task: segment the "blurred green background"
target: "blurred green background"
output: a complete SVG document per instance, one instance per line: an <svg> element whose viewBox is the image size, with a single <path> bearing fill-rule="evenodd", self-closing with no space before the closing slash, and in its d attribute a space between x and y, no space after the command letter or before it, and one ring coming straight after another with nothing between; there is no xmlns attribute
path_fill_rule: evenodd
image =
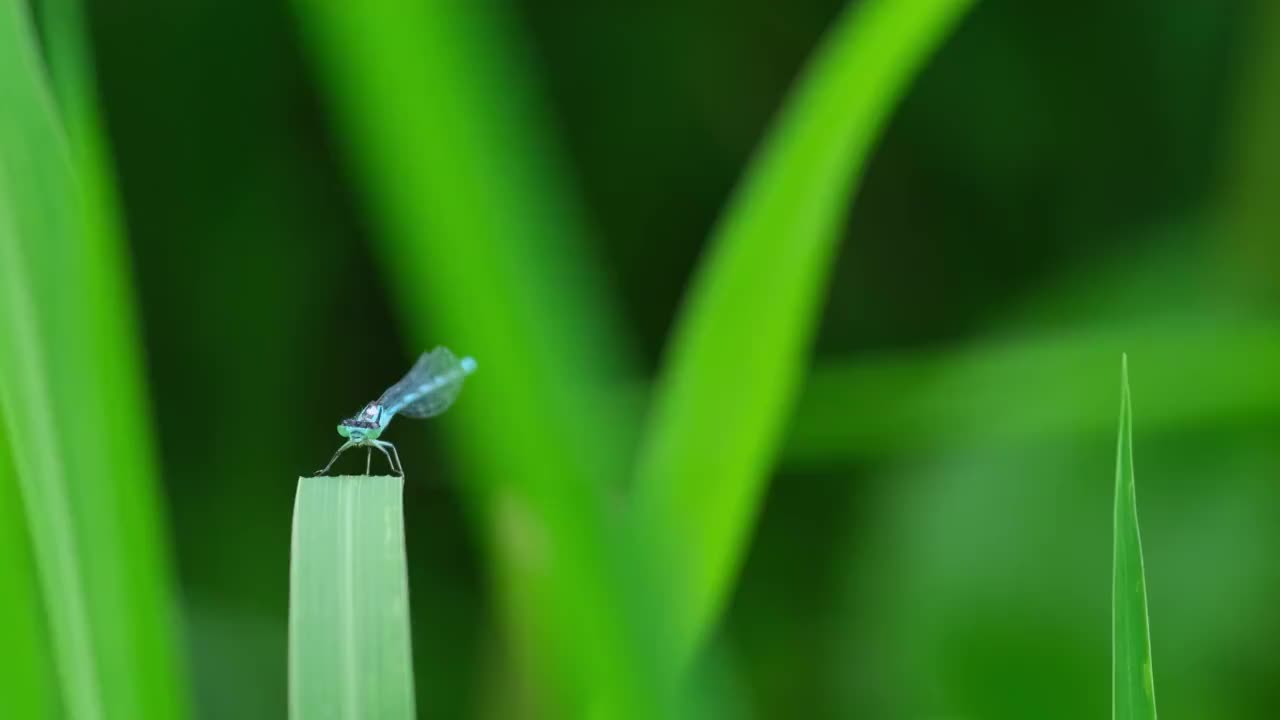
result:
<svg viewBox="0 0 1280 720"><path fill-rule="evenodd" d="M1056 4L987 0L976 5L916 79L878 142L850 211L820 322L814 362L725 613L694 673L726 718L1104 718L1110 701L1110 528L1120 351L1131 354L1137 467L1158 693L1165 718L1266 718L1280 705L1277 545L1280 541L1280 202L1280 14L1273 3L1133 0ZM339 442L332 427L400 376L421 349L400 313L383 211L365 189L296 7L282 2L88 2L102 112L113 154L140 314L195 712L202 718L276 718L284 716L290 516L296 476L319 468ZM616 298L618 314L601 316L636 360L618 401L632 405L652 374L708 235L791 84L843 3L688 0L613 5L544 0L485 5L503 28L556 156L554 175L578 194L593 260L562 274ZM425 717L509 717L517 687L474 507L459 490L457 440L444 422L398 425L391 433L409 470L405 502L419 714ZM419 101L446 109L452 97L433 93ZM487 366L521 359L480 357L479 387Z"/></svg>

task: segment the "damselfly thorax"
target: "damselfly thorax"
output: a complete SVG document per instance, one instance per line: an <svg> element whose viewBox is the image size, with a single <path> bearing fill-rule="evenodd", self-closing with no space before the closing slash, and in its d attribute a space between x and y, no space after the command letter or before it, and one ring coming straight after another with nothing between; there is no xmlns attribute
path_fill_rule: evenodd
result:
<svg viewBox="0 0 1280 720"><path fill-rule="evenodd" d="M384 409L378 402L371 402L358 414L341 422L338 426L338 434L356 441L377 439L386 423L383 419Z"/></svg>

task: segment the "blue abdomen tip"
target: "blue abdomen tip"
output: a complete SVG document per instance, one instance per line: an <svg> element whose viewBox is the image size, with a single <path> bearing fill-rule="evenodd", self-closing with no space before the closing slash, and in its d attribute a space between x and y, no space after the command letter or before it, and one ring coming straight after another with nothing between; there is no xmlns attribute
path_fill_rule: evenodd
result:
<svg viewBox="0 0 1280 720"><path fill-rule="evenodd" d="M477 363L474 358L467 356L460 361L460 365L464 372L468 373L468 374L473 372L478 368Z"/></svg>

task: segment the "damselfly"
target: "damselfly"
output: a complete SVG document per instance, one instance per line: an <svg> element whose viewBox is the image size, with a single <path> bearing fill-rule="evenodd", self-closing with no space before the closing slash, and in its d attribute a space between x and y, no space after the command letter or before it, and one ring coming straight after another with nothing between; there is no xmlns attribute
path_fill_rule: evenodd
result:
<svg viewBox="0 0 1280 720"><path fill-rule="evenodd" d="M464 357L460 360L446 347L437 347L428 353L423 353L405 377L384 392L378 400L368 403L358 414L341 422L337 427L338 434L347 439L324 468L314 474L319 475L325 474L342 453L351 448L364 446L367 450L366 476L370 471L372 450L376 448L386 456L393 471L402 476L403 472L395 446L378 438L396 414L414 418L428 418L441 414L451 406L459 394L466 376L475 371L477 364L472 357Z"/></svg>

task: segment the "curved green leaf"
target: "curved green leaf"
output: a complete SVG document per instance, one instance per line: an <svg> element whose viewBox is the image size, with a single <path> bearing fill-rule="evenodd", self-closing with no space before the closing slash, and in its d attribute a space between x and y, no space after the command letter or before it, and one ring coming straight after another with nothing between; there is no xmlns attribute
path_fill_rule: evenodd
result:
<svg viewBox="0 0 1280 720"><path fill-rule="evenodd" d="M636 499L639 522L661 546L661 564L670 569L677 599L677 639L686 652L696 646L719 611L738 566L793 403L800 388L830 266L849 199L882 126L914 76L971 3L967 0L869 0L851 5L814 57L718 227L681 312L667 355L641 451Z"/></svg>

